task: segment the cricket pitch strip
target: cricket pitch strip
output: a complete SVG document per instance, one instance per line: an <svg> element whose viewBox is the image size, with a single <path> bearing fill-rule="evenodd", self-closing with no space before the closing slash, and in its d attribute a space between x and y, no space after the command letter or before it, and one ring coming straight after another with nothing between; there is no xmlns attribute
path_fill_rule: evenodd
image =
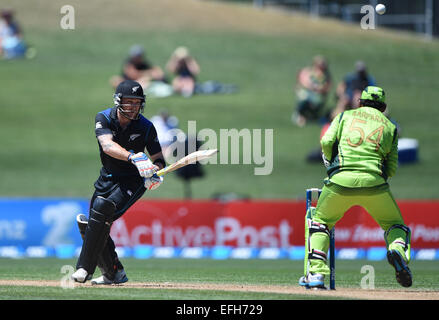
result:
<svg viewBox="0 0 439 320"><path fill-rule="evenodd" d="M292 294L296 295L309 296L314 298L319 297L323 299L326 297L337 297L341 299L388 300L439 300L439 291L421 291L397 289L393 290L375 289L377 290L369 290L350 288L342 288L338 287L337 290L307 290L298 286L260 285L240 284L191 283L169 282L131 282L115 285L91 285L89 282L84 284L75 283L75 287L108 288L114 288L116 291L118 287L138 289L189 290L235 291L244 292L258 292L282 294ZM47 287L56 287L60 286L60 282L56 280L0 280L0 286L24 286Z"/></svg>

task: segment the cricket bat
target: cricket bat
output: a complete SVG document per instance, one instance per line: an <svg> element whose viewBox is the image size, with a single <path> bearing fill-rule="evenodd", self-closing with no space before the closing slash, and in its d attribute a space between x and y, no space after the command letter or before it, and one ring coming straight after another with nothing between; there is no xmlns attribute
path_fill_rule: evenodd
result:
<svg viewBox="0 0 439 320"><path fill-rule="evenodd" d="M168 173L176 170L180 168L185 166L210 157L217 153L219 151L216 149L213 149L209 150L202 150L194 152L184 157L172 164L156 172L157 176L162 176Z"/></svg>

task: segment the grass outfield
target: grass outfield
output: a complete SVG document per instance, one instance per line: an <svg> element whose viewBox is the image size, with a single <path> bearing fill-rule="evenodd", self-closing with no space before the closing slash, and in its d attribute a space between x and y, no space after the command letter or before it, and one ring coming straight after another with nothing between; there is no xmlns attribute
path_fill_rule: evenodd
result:
<svg viewBox="0 0 439 320"><path fill-rule="evenodd" d="M439 266L437 261L412 261L410 266L414 276L413 286L409 289L400 287L395 280L393 269L384 261L368 261L364 260L344 261L337 261L336 278L337 291L327 292L323 295L313 294L297 285L303 265L302 261L280 260L251 260L169 259L150 259L146 260L124 259L123 262L130 281L121 286L92 286L88 283L71 289L62 289L60 280L66 275L60 271L64 265L75 266L76 260L48 259L2 259L0 261L0 299L77 299L82 300L93 299L202 300L269 300L324 299L410 299L414 297L420 299L439 298L439 275L437 271ZM375 290L362 290L359 285L366 274L361 272L361 268L366 265L373 266L375 274ZM19 283L24 280L29 280L34 282Z"/></svg>
<svg viewBox="0 0 439 320"><path fill-rule="evenodd" d="M305 155L318 146L320 127L314 124L300 130L289 121L295 106L295 96L292 89L297 71L310 63L313 54L323 54L328 58L335 85L352 68L357 59L365 60L379 84L385 88L392 116L401 126L403 136L419 139L420 145L420 163L401 167L390 183L396 199L437 199L439 149L434 129L439 115L436 71L439 67L439 41L427 42L410 35L382 30L362 31L359 26L345 25L332 20L314 21L300 15L286 15L279 12L255 10L252 6L200 1L186 1L186 7L171 1L154 1L154 6L148 6L148 1L132 1L122 8L111 2L98 0L91 3L71 1L77 13L75 30L62 30L59 26L61 1L6 1L6 5L16 9L27 40L38 49L36 59L23 61L0 61L0 73L9 77L0 87L0 96L2 103L0 165L3 169L0 184L0 196L30 196L89 197L100 166L93 128L94 115L112 103L112 90L108 83L109 76L119 73L122 61L133 42L144 45L151 60L163 67L173 49L180 44L186 44L201 63L200 81L213 80L236 84L240 91L234 95L196 96L190 99L175 97L148 100L145 115L149 117L166 107L180 119L181 126L185 131L188 120L196 120L198 129L211 128L218 132L222 128L274 129L273 172L266 176L254 176L254 165L205 165L206 178L192 183L194 198L208 198L217 192L234 192L256 198L303 198L304 189L311 186L320 186L325 175L324 166L305 163ZM147 195L152 198L179 198L183 196L183 184L172 174L167 176L160 190ZM330 107L334 105L331 94Z"/></svg>

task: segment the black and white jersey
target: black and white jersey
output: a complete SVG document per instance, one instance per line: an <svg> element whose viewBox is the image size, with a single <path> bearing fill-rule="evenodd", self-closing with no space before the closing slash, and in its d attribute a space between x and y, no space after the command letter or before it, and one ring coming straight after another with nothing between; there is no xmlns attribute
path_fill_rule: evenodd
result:
<svg viewBox="0 0 439 320"><path fill-rule="evenodd" d="M114 142L129 151L135 153L147 151L148 155L153 155L162 151L154 125L147 119L141 115L138 120L132 120L126 128L122 128L117 117L117 108L113 107L100 112L96 115L95 122L95 131L96 137L107 134L112 134ZM139 176L138 170L131 162L119 160L112 157L103 152L102 146L98 143L100 152L100 156L103 167L106 174L114 176Z"/></svg>

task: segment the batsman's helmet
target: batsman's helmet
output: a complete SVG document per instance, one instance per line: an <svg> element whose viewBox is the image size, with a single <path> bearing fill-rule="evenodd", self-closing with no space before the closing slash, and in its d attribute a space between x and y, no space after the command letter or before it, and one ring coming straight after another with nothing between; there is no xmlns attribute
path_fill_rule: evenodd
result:
<svg viewBox="0 0 439 320"><path fill-rule="evenodd" d="M362 92L360 100L361 105L375 108L383 112L386 108L385 97L385 93L383 89L379 87L373 86L367 86Z"/></svg>
<svg viewBox="0 0 439 320"><path fill-rule="evenodd" d="M125 80L118 85L115 92L113 96L115 106L123 116L131 120L135 120L139 119L141 112L142 114L144 109L145 103L145 97L142 86L138 82L131 80ZM139 99L141 103L139 111L135 116L130 117L127 113L127 111L122 107L127 106L131 106L131 104L122 104L122 99L124 98Z"/></svg>

